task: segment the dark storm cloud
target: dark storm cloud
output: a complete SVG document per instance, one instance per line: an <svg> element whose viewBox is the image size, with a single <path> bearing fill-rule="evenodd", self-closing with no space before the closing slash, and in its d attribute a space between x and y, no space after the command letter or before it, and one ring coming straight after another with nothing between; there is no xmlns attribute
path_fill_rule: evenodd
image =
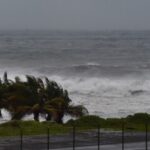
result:
<svg viewBox="0 0 150 150"><path fill-rule="evenodd" d="M70 29L78 29L93 30L114 29L150 29L150 0L0 0L0 29Z"/></svg>

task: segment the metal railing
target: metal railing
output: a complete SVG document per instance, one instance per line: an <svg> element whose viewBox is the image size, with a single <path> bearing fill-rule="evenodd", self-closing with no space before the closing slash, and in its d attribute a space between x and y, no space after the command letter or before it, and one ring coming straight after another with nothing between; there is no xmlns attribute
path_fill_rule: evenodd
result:
<svg viewBox="0 0 150 150"><path fill-rule="evenodd" d="M32 150L34 150L34 144L37 150L41 148L38 145L42 144L41 149L50 150L54 148L59 148L63 147L63 142L64 142L68 143L64 146L66 147L70 147L72 150L76 150L76 147L83 146L88 146L92 145L97 146L97 150L102 150L100 146L107 144L113 144L117 143L121 144L120 149L121 150L125 150L125 144L129 142L133 142L134 140L134 132L135 134L138 132L134 131L135 132L131 131L130 132L125 130L125 125L123 122L121 131L117 132L118 131L104 131L99 124L97 128L96 128L89 131L81 131L77 130L78 127L74 125L71 129L69 133L67 133L59 135L55 135L55 136L51 134L51 128L46 128L46 134L42 136L25 136L22 128L19 128L19 134L20 134L17 138L9 137L9 141L8 143L6 142L6 147L5 146L5 142L3 141L3 147L1 147L1 145L0 146L0 150L3 150L4 146L4 150L11 149L12 150L14 145L14 149L17 150L22 150L26 149L30 150L30 147L32 147ZM148 150L148 123L145 123L145 131L139 133L137 140L137 142L141 142L139 141L145 142L145 147L143 149ZM1 140L5 140L5 137L0 139L0 144L1 144ZM67 141L63 141L63 137L65 137ZM93 142L91 144L90 141L92 138ZM10 144L11 139L12 141L12 145ZM8 137L6 140L7 141L8 141ZM113 139L113 135L115 135L114 137ZM34 140L34 142L30 141ZM27 149L27 145L29 146ZM43 142L40 141L42 140Z"/></svg>

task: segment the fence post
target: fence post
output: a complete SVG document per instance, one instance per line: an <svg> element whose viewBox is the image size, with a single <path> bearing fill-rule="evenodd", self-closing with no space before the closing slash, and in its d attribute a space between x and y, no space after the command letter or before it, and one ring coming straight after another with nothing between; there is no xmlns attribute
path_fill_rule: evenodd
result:
<svg viewBox="0 0 150 150"><path fill-rule="evenodd" d="M47 150L51 149L50 148L50 131L48 126L47 131Z"/></svg>
<svg viewBox="0 0 150 150"><path fill-rule="evenodd" d="M100 150L100 129L101 129L99 124L98 127L98 150Z"/></svg>
<svg viewBox="0 0 150 150"><path fill-rule="evenodd" d="M20 150L23 150L23 131L21 127L20 128Z"/></svg>
<svg viewBox="0 0 150 150"><path fill-rule="evenodd" d="M122 123L122 150L124 150L124 120Z"/></svg>
<svg viewBox="0 0 150 150"><path fill-rule="evenodd" d="M73 127L73 150L75 150L75 142L76 138L75 140L76 134L76 128L74 124Z"/></svg>
<svg viewBox="0 0 150 150"><path fill-rule="evenodd" d="M148 122L146 120L145 129L145 149L148 150Z"/></svg>

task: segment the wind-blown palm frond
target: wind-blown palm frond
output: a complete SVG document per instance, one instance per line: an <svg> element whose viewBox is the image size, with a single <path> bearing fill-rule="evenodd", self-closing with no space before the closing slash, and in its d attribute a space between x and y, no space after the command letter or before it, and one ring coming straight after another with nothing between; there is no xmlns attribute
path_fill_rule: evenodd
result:
<svg viewBox="0 0 150 150"><path fill-rule="evenodd" d="M16 76L15 79L16 84L17 83L21 83L21 81L20 77Z"/></svg>
<svg viewBox="0 0 150 150"><path fill-rule="evenodd" d="M68 108L66 113L72 116L79 117L83 116L88 114L88 110L84 107L82 105L78 105L76 106L70 105Z"/></svg>
<svg viewBox="0 0 150 150"><path fill-rule="evenodd" d="M12 120L20 120L21 119L26 115L31 113L30 108L29 106L20 106L18 107L17 108L17 109L13 111L10 111L11 116Z"/></svg>
<svg viewBox="0 0 150 150"><path fill-rule="evenodd" d="M39 115L42 114L46 116L46 120L50 121L53 120L57 122L58 123L62 123L63 118L65 114L69 114L77 117L85 115L88 113L87 109L81 105L77 106L70 105L71 100L69 97L68 91L63 89L61 86L54 81L52 81L47 78L45 78L44 82L41 78L37 78L33 76L27 75L26 77L26 81L21 81L20 77L15 77L15 82L9 80L7 76L7 72L5 72L3 81L0 80L0 109L3 108L7 109L10 113L12 117L12 119L22 119L23 116L27 114L33 114L36 121L39 121Z"/></svg>

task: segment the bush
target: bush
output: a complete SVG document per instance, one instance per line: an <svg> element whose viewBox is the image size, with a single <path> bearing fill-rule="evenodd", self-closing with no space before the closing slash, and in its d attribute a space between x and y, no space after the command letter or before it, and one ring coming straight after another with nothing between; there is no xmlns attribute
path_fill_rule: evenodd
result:
<svg viewBox="0 0 150 150"><path fill-rule="evenodd" d="M66 124L69 125L75 125L81 127L97 127L99 125L104 123L105 119L101 118L97 116L91 115L87 116L84 116L76 120L72 120L72 119L67 122Z"/></svg>
<svg viewBox="0 0 150 150"><path fill-rule="evenodd" d="M137 114L127 116L126 118L127 122L139 123L143 123L142 124L146 122L150 122L150 115L146 113L135 113Z"/></svg>

